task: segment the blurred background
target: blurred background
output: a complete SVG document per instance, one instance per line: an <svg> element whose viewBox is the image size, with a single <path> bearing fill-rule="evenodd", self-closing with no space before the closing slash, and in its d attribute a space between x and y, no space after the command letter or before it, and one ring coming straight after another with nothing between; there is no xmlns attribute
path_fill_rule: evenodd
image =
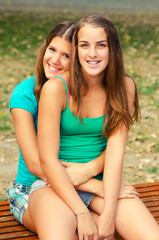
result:
<svg viewBox="0 0 159 240"><path fill-rule="evenodd" d="M126 72L134 78L137 84L142 116L140 121L131 127L127 144L124 165L123 177L129 181L135 183L159 181L159 97L159 0L119 0L100 0L96 1L74 0L22 0L0 0L0 200L5 199L5 191L11 184L15 178L18 161L18 149L15 137L11 116L9 110L9 100L13 89L18 83L34 74L34 70L38 49L50 30L57 24L64 20L78 20L89 13L101 13L110 18L115 24L119 34L123 51Z"/></svg>

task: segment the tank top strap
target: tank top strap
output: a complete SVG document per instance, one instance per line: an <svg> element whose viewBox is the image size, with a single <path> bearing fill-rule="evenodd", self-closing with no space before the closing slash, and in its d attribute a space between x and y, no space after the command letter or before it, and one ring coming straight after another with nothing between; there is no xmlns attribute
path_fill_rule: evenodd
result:
<svg viewBox="0 0 159 240"><path fill-rule="evenodd" d="M66 80L64 77L57 75L58 76L54 76L60 78L63 82L66 90L67 96L67 106L68 108L70 96L69 91Z"/></svg>

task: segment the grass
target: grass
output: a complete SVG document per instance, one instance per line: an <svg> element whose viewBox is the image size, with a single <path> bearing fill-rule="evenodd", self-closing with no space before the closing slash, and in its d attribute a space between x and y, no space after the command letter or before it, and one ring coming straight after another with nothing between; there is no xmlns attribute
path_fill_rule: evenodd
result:
<svg viewBox="0 0 159 240"><path fill-rule="evenodd" d="M158 171L158 167L156 166L152 166L154 167L147 167L147 172L150 173L156 173Z"/></svg>
<svg viewBox="0 0 159 240"><path fill-rule="evenodd" d="M8 115L2 115L4 114L0 113L0 131L5 131L3 132L10 130L12 130L11 126L12 124L11 125L12 121L10 115L6 114Z"/></svg>
<svg viewBox="0 0 159 240"><path fill-rule="evenodd" d="M38 14L28 14L20 13L15 16L13 15L5 15L1 16L0 21L0 29L1 27L0 36L0 43L2 47L1 50L0 54L3 56L7 54L7 55L11 55L13 57L17 57L21 54L25 54L30 57L35 57L34 53L42 43L49 31L59 23L67 19L69 20L71 18L68 16L64 16L62 17L57 14L58 15L53 15L42 16Z"/></svg>
<svg viewBox="0 0 159 240"><path fill-rule="evenodd" d="M31 14L18 13L15 15L2 13L0 19L0 40L1 48L0 52L1 56L8 54L14 57L18 56L23 53L31 57L35 55L33 50L39 49L38 48L41 44L43 40L51 29L60 22L67 20L73 20L77 21L82 16L79 14L67 14L69 13L61 14L47 14L49 15L30 13ZM139 56L145 49L148 54L153 52L155 53L158 49L159 44L159 40L158 36L159 32L158 25L150 21L147 25L142 18L142 16L136 17L129 15L129 19L127 15L121 17L120 15L114 14L112 18L118 30L123 50L126 51L130 46L136 49Z"/></svg>

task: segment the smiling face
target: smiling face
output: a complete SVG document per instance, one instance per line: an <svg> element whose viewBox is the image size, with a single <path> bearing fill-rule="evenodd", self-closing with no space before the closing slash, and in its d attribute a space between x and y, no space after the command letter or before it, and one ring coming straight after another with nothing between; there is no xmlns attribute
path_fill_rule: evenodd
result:
<svg viewBox="0 0 159 240"><path fill-rule="evenodd" d="M109 51L108 44L107 35L103 27L99 27L93 26L89 24L87 24L81 28L78 33L78 52L79 62L80 62L83 74L87 77L94 77L103 78L105 69L108 65L109 59Z"/></svg>
<svg viewBox="0 0 159 240"><path fill-rule="evenodd" d="M59 36L55 37L54 37L48 46L45 52L43 60L43 65L46 78L49 79L55 76L55 75L59 75L67 71L68 71L70 63L71 47L72 44L68 41L61 37L57 37Z"/></svg>

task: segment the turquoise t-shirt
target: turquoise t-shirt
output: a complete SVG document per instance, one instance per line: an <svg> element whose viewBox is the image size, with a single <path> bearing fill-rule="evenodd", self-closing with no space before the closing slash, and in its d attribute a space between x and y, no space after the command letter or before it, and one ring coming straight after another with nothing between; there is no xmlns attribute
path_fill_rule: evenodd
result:
<svg viewBox="0 0 159 240"><path fill-rule="evenodd" d="M37 125L38 111L38 107L36 98L34 94L34 91L36 83L35 77L34 76L23 81L16 86L13 91L10 100L10 110L13 108L18 108L23 109L29 112L33 115L34 122L36 131L37 131ZM19 160L17 172L16 181L21 184L27 186L31 186L33 179L35 176L29 172L22 155L20 148L19 149Z"/></svg>

